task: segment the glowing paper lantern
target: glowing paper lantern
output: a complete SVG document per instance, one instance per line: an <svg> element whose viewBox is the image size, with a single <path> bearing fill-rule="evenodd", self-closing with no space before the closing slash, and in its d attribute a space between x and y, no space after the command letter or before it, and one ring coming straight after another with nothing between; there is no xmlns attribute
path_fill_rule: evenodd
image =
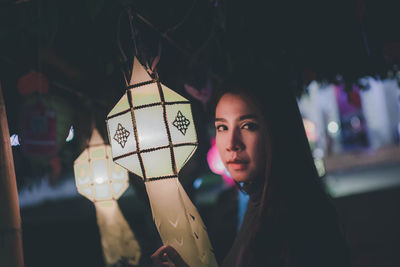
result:
<svg viewBox="0 0 400 267"><path fill-rule="evenodd" d="M99 226L104 257L108 267L122 260L127 261L131 264L138 265L141 255L141 251L133 233L123 216L116 201L126 190L129 184L128 172L113 162L111 155L111 147L105 144L97 129L94 129L88 146L74 162L75 181L79 193L95 203L97 220Z"/></svg>
<svg viewBox="0 0 400 267"><path fill-rule="evenodd" d="M190 266L218 266L202 219L178 180L178 173L197 148L197 138L191 111L190 102L164 85L157 79L152 78L135 57L131 79L125 94L107 116L107 124L113 160L120 165L144 179L150 201L154 221L164 244L172 245Z"/></svg>

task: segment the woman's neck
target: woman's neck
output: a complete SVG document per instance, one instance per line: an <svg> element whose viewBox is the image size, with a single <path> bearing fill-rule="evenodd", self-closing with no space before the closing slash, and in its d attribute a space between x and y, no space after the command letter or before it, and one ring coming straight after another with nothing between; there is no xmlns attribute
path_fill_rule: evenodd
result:
<svg viewBox="0 0 400 267"><path fill-rule="evenodd" d="M258 177L257 179L251 180L253 181L243 183L242 189L250 196L250 200L253 202L259 202L264 188L265 179L261 178L263 177Z"/></svg>

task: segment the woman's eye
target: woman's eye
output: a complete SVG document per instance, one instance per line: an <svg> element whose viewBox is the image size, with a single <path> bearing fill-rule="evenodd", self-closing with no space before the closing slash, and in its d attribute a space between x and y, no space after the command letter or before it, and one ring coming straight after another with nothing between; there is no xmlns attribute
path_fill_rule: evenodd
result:
<svg viewBox="0 0 400 267"><path fill-rule="evenodd" d="M243 125L242 128L243 129L244 129L248 130L253 131L258 129L258 125L255 123L247 123Z"/></svg>
<svg viewBox="0 0 400 267"><path fill-rule="evenodd" d="M217 125L216 127L216 131L219 132L227 130L227 127L224 125Z"/></svg>

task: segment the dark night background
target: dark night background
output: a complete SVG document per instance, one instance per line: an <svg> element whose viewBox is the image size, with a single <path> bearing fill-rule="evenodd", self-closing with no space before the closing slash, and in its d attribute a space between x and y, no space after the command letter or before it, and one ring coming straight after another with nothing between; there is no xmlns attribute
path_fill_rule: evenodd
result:
<svg viewBox="0 0 400 267"><path fill-rule="evenodd" d="M198 89L209 86L213 88L232 71L245 65L249 68L260 68L255 62L259 62L267 69L278 69L282 75L282 83L287 85L297 97L304 93L312 80L336 84L343 83L346 90L351 92L353 83L366 90L358 79L365 76L399 79L400 47L400 31L399 4L395 1L346 0L328 1L314 0L304 1L162 0L141 1L119 0L0 0L0 79L7 109L10 134L23 132L24 109L39 99L58 113L57 132L58 154L53 156L33 157L25 154L21 147L13 147L18 186L19 190L32 190L44 179L53 187L71 178L73 162L81 152L90 134L90 122L93 117L104 138L107 134L104 121L107 114L124 93L123 71L128 74L135 51L128 11L132 13L132 22L139 59L151 65L158 55L160 60L156 68L163 83L191 100L200 145L194 157L184 169L180 178L190 196L195 200L198 193L192 185L198 174L209 173L205 156L209 147L211 104L204 105L185 90L183 84L188 83ZM59 199L21 209L25 262L26 266L104 266L93 204L82 197L71 199ZM334 199L343 225L351 256L356 266L400 266L399 186L384 190ZM142 266L149 266L149 256L159 245L158 235L154 228L143 185L140 180L132 175L130 180L133 187L128 195L119 200L120 207L142 246ZM198 207L211 233L219 231L225 241L211 240L220 246L229 243L237 223L226 218L235 218L237 207L228 200L236 197L234 192L228 190L220 196L218 205L205 204ZM21 92L18 87L19 79L31 71L42 73L49 84L47 92ZM65 143L70 125L74 125L75 137L71 142ZM225 209L227 217L217 217L218 209Z"/></svg>

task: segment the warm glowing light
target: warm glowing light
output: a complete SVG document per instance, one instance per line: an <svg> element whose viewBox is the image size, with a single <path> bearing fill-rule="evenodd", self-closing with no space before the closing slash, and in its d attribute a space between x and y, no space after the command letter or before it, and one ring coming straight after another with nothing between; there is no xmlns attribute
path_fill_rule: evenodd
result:
<svg viewBox="0 0 400 267"><path fill-rule="evenodd" d="M111 149L109 145L105 145L97 129L94 129L88 146L74 162L74 169L76 185L79 193L93 201L99 201L116 200L123 194L129 185L128 172L111 161Z"/></svg>
<svg viewBox="0 0 400 267"><path fill-rule="evenodd" d="M332 121L328 123L328 129L329 133L334 134L336 134L338 132L339 128L339 126L337 122L333 121Z"/></svg>
<svg viewBox="0 0 400 267"><path fill-rule="evenodd" d="M107 117L107 125L113 160L121 166L141 177L146 181L155 180L168 176L176 175L193 154L197 147L197 137L191 109L190 102L164 85L157 79L151 77L135 57L132 75L129 87L124 95L110 112ZM157 161L157 168L153 166Z"/></svg>
<svg viewBox="0 0 400 267"><path fill-rule="evenodd" d="M95 178L95 182L98 184L102 184L104 182L104 178L100 177L96 177L98 178Z"/></svg>
<svg viewBox="0 0 400 267"><path fill-rule="evenodd" d="M114 107L107 116L107 124L108 134L112 150L112 158L116 163L143 178L149 199L154 221L163 243L173 246L187 263L191 266L217 266L205 226L198 212L178 180L178 174L197 148L197 136L191 110L190 102L160 82L158 78L152 77L135 57L131 77L125 94ZM198 179L194 186L200 186L202 181Z"/></svg>
<svg viewBox="0 0 400 267"><path fill-rule="evenodd" d="M94 202L96 210L96 215L100 233L104 259L107 266L119 266L121 261L123 261L130 266L137 266L141 256L141 249L133 233L118 206L117 200L126 190L129 185L129 179L127 171L113 162L111 154L111 147L105 144L97 129L94 129L87 148L81 154L74 162L75 181L79 193Z"/></svg>

